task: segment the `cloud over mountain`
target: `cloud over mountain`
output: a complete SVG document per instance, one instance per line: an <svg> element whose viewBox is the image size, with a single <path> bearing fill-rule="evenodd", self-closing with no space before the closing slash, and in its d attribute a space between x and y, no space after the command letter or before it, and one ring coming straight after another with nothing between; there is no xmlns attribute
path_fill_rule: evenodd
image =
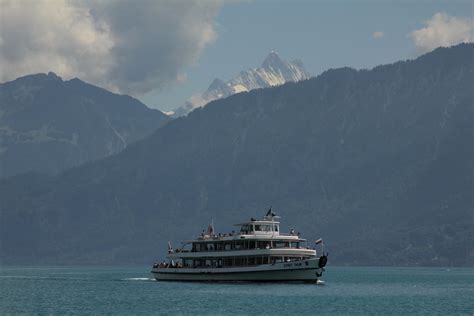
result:
<svg viewBox="0 0 474 316"><path fill-rule="evenodd" d="M423 53L434 49L441 46L445 47L461 43L468 43L474 41L474 21L471 19L462 18L449 15L445 13L435 13L433 17L425 22L426 26L425 27L414 31L410 33L410 36L413 40L418 50Z"/></svg>
<svg viewBox="0 0 474 316"><path fill-rule="evenodd" d="M66 78L77 76L92 83L117 91L133 94L141 93L162 87L183 77L183 68L195 62L206 46L216 38L214 19L220 8L220 1L158 1L144 0L136 3L117 1L95 1L81 2L64 0L20 1L0 0L0 18L1 22L0 45L0 80L5 81L30 73L53 71Z"/></svg>

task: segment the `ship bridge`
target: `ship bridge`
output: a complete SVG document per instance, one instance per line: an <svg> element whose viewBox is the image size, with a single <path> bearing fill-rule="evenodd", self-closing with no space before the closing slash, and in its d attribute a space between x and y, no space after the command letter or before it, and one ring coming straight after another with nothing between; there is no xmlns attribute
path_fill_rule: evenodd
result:
<svg viewBox="0 0 474 316"><path fill-rule="evenodd" d="M264 235L279 236L279 222L274 220L280 218L279 216L264 216L263 220L259 220L251 219L251 221L243 223L234 224L234 226L240 226L240 235Z"/></svg>

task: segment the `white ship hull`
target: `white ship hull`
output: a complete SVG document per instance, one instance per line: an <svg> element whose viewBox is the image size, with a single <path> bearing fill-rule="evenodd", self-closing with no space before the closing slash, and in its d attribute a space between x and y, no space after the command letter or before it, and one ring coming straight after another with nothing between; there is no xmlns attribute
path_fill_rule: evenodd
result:
<svg viewBox="0 0 474 316"><path fill-rule="evenodd" d="M161 281L248 281L265 282L272 281L276 282L291 281L317 282L325 269L318 266L319 257L302 261L270 264L248 267L218 268L153 268L152 273L155 279Z"/></svg>

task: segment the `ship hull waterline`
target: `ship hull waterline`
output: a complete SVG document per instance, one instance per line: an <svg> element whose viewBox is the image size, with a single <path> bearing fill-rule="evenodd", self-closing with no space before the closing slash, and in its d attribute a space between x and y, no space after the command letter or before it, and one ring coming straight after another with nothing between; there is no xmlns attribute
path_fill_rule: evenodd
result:
<svg viewBox="0 0 474 316"><path fill-rule="evenodd" d="M252 267L232 268L194 269L178 268L155 268L151 271L155 279L159 281L188 281L217 282L221 281L236 282L240 281L247 282L284 282L295 281L317 283L325 269L321 268L317 265L318 260L307 260L306 262L269 264Z"/></svg>

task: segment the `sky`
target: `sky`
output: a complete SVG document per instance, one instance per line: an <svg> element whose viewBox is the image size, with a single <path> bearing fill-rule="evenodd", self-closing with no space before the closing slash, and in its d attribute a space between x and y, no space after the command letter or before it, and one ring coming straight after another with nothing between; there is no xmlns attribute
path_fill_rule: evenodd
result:
<svg viewBox="0 0 474 316"><path fill-rule="evenodd" d="M439 46L447 46L463 42L472 42L474 38L474 0L430 1L306 1L273 0L249 1L190 0L186 1L156 0L123 1L31 0L0 0L0 81L5 82L26 74L52 71L65 79L77 77L115 92L133 95L149 106L168 112L181 105L190 97L205 91L214 78L229 80L242 70L259 67L269 51L277 51L284 60L301 59L309 73L315 76L328 69L349 66L359 69L414 58Z"/></svg>

